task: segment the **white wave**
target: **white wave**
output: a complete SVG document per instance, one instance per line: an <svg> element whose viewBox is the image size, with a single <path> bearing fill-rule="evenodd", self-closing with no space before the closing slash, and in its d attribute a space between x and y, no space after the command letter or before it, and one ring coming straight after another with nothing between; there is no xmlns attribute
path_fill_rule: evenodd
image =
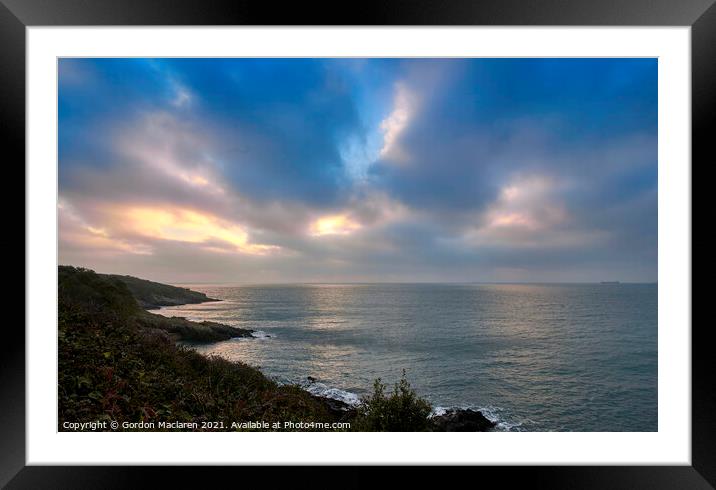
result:
<svg viewBox="0 0 716 490"><path fill-rule="evenodd" d="M267 332L259 330L258 330L251 332L251 336L257 339L267 339L275 337L275 335L273 334L268 334Z"/></svg>
<svg viewBox="0 0 716 490"><path fill-rule="evenodd" d="M325 398L328 398L340 401L354 407L360 404L360 398L357 394L336 388L329 387L323 383L312 381L307 381L302 383L301 382L302 387L311 394Z"/></svg>
<svg viewBox="0 0 716 490"><path fill-rule="evenodd" d="M479 409L487 419L495 423L498 430L505 431L517 430L522 426L522 422L513 420L503 409L499 407L488 406L479 408Z"/></svg>
<svg viewBox="0 0 716 490"><path fill-rule="evenodd" d="M434 407L429 417L433 418L431 417L441 416L445 414L449 411L453 409L454 408L447 407L437 406L435 407Z"/></svg>

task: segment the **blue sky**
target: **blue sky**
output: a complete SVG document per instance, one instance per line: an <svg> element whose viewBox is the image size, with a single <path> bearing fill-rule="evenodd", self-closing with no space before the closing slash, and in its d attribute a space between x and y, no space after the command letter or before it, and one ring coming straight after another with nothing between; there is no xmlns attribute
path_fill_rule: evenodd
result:
<svg viewBox="0 0 716 490"><path fill-rule="evenodd" d="M59 65L59 174L60 262L172 282L535 281L657 281L657 61L653 59L512 59L61 59Z"/></svg>

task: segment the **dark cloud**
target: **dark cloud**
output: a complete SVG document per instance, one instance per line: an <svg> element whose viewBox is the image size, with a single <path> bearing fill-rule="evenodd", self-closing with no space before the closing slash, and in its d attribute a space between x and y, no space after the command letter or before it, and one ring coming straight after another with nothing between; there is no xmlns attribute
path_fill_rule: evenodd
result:
<svg viewBox="0 0 716 490"><path fill-rule="evenodd" d="M639 165L649 174L656 171L656 60L488 60L432 62L431 69L439 71L457 63L462 69L452 69L458 76L448 77L436 82L434 76L405 81L408 89L414 92L415 113L397 142L410 151L402 163L386 158L373 167L373 172L380 184L412 206L458 210L468 207L479 208L494 199L502 186L516 173L541 172L564 177L593 175L603 181ZM627 182L625 193L634 191ZM595 188L601 183L589 180Z"/></svg>

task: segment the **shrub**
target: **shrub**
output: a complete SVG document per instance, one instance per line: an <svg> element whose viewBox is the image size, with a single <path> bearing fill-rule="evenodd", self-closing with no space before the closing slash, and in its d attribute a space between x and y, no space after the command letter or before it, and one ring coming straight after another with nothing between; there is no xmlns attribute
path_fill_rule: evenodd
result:
<svg viewBox="0 0 716 490"><path fill-rule="evenodd" d="M430 430L430 423L429 416L431 412L431 406L428 402L417 395L406 378L405 369L400 380L395 386L391 394L386 395L386 386L379 378L375 380L372 395L363 398L353 425L354 430L362 431L413 432Z"/></svg>
<svg viewBox="0 0 716 490"><path fill-rule="evenodd" d="M59 270L58 299L58 429L63 431L63 422L83 422L101 420L114 420L118 422L185 422L224 421L224 430L232 430L230 422L262 421L269 422L300 421L329 423L337 420L325 404L304 391L292 386L281 386L266 377L256 368L214 357L207 358L193 350L177 346L159 337L145 334L156 324L149 319L152 315L141 310L124 283L88 270L61 266ZM196 324L197 329L210 330L206 325ZM182 324L191 322L177 319Z"/></svg>
<svg viewBox="0 0 716 490"><path fill-rule="evenodd" d="M138 305L125 284L115 279L109 280L91 270L69 266L58 266L58 306L61 314L69 312L80 312L84 314L94 315L113 316L119 318L126 318L140 311Z"/></svg>

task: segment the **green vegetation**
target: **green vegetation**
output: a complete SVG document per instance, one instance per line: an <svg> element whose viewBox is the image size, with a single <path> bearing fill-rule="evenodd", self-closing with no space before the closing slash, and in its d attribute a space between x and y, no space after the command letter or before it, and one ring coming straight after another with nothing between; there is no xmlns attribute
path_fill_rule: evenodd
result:
<svg viewBox="0 0 716 490"><path fill-rule="evenodd" d="M87 422L99 420L113 420L118 422L181 421L189 422L222 421L226 423L246 421L282 422L291 421L333 422L339 419L326 405L298 387L277 385L256 369L241 363L234 363L218 358L207 358L191 350L176 346L167 338L142 326L141 311L124 282L83 269L61 267L59 273L59 334L59 426L61 431L63 422Z"/></svg>
<svg viewBox="0 0 716 490"><path fill-rule="evenodd" d="M141 307L145 309L155 309L161 306L169 306L185 304L201 303L216 300L209 298L203 293L184 288L167 285L124 275L103 275L111 281L119 281L125 284Z"/></svg>
<svg viewBox="0 0 716 490"><path fill-rule="evenodd" d="M112 313L121 317L126 317L139 312L140 308L124 283L114 278L102 276L86 269L67 266L59 266L58 271L58 298L60 314L72 311L82 311L88 314Z"/></svg>
<svg viewBox="0 0 716 490"><path fill-rule="evenodd" d="M79 310L94 314L110 311L128 317L149 335L157 336L164 332L173 340L183 340L197 342L213 342L238 337L251 337L251 330L243 329L212 322L194 322L178 317L166 317L150 313L144 310L148 298L157 298L161 296L165 302L181 303L182 298L189 296L195 300L200 297L207 299L205 294L126 276L96 274L90 270L61 265L58 269L58 294L61 307L71 310Z"/></svg>
<svg viewBox="0 0 716 490"><path fill-rule="evenodd" d="M355 430L364 431L389 431L394 432L417 431L424 431L431 430L433 426L430 419L431 407L428 402L417 395L410 385L404 371L400 381L396 383L391 394L386 395L386 385L382 383L381 379L376 379L374 383L374 390L372 395L363 399L358 411L354 424Z"/></svg>

